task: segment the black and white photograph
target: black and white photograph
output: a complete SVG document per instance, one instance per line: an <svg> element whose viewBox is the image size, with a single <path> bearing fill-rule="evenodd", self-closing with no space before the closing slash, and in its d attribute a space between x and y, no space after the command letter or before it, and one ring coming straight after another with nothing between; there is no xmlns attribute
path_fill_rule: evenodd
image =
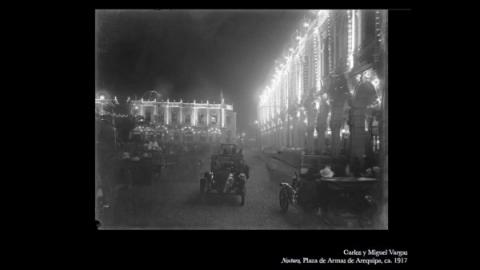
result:
<svg viewBox="0 0 480 270"><path fill-rule="evenodd" d="M164 9L138 10L95 9L95 223L100 230L389 230L388 167L388 33L389 11L381 9L287 10L278 9L246 10L186 10Z"/></svg>

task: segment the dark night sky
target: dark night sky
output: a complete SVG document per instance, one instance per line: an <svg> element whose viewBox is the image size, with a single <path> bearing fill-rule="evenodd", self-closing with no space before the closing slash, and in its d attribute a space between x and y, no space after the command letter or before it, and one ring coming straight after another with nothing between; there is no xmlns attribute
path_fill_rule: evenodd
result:
<svg viewBox="0 0 480 270"><path fill-rule="evenodd" d="M258 99L261 90L270 79L269 75L274 66L274 61L279 57L306 11L209 11L96 11L96 86L98 90L105 90L122 98L135 95L140 96L147 90L158 90L171 100L183 98L184 101L203 100L219 101L222 88L227 103L233 103L237 114L237 128L239 132L246 129L255 119Z"/></svg>

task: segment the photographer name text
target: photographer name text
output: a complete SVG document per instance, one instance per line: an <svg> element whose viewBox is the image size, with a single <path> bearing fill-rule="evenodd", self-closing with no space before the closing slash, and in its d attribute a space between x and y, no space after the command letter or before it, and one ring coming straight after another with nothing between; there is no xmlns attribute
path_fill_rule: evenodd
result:
<svg viewBox="0 0 480 270"><path fill-rule="evenodd" d="M353 250L345 249L342 253L343 257L336 258L332 257L318 257L320 258L305 257L297 258L283 257L281 263L284 264L358 264L377 265L392 264L402 264L407 263L408 252L404 250L387 249L383 250L370 249L364 250Z"/></svg>

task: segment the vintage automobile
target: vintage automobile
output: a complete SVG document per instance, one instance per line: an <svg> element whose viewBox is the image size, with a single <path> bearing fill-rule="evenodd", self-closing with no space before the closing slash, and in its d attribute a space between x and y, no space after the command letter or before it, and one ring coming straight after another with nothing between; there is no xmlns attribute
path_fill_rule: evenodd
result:
<svg viewBox="0 0 480 270"><path fill-rule="evenodd" d="M240 170L239 167L240 161L244 158L235 151L236 147L232 144L222 144L219 153L212 155L211 161L211 169L209 172L205 172L204 176L200 180L200 193L203 200L206 196L211 193L239 195L241 199L240 205L244 205L245 201L246 189L245 185L248 176Z"/></svg>
<svg viewBox="0 0 480 270"><path fill-rule="evenodd" d="M237 166L240 162L240 160L243 160L243 155L240 149L237 145L233 144L221 144L219 148L215 151L217 152L211 156L210 170L213 171L224 166L225 164L229 164L231 166Z"/></svg>
<svg viewBox="0 0 480 270"><path fill-rule="evenodd" d="M291 183L284 182L280 183L279 201L281 210L285 214L288 210L289 206L299 207L305 211L320 212L322 217L327 220L331 217L340 213L348 213L350 218L354 219L360 227L364 227L372 223L379 199L379 182L376 178L344 176L323 176L318 173L313 173L309 170L315 170L322 168L326 165L331 163L330 157L315 155L305 155L301 156L300 175L296 172Z"/></svg>
<svg viewBox="0 0 480 270"><path fill-rule="evenodd" d="M215 193L223 195L239 195L241 200L240 201L240 205L245 205L246 187L246 177L243 173L236 175L232 172L226 171L226 173L219 172L217 173L211 172L207 172L204 176L200 181L200 191L202 200L204 200L208 194Z"/></svg>

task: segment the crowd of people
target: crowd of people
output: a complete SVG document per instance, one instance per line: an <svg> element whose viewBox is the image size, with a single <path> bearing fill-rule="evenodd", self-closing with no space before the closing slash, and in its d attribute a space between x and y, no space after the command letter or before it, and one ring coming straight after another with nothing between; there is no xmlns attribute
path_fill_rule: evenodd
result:
<svg viewBox="0 0 480 270"><path fill-rule="evenodd" d="M121 136L115 136L116 131L112 125L105 121L99 121L96 129L97 133L96 137L96 185L97 207L103 212L108 209L113 210L115 203L121 195L134 186L139 186L150 185L162 175L162 171L167 167L178 163L179 159L203 153L209 151L210 146L205 143L182 142L174 141L165 142L160 136L141 134L125 133Z"/></svg>

